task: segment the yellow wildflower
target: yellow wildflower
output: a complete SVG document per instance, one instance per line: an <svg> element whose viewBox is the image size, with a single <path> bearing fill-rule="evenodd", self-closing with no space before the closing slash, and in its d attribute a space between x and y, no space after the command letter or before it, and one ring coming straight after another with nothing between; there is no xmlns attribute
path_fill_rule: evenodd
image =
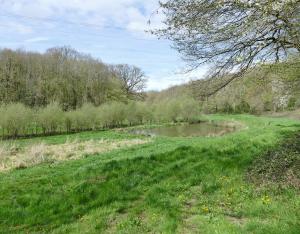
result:
<svg viewBox="0 0 300 234"><path fill-rule="evenodd" d="M205 206L204 207L203 205L202 210L204 213L208 213L209 212L209 208Z"/></svg>
<svg viewBox="0 0 300 234"><path fill-rule="evenodd" d="M266 196L263 196L261 200L262 200L263 204L270 204L271 203L271 199L268 195L264 195Z"/></svg>

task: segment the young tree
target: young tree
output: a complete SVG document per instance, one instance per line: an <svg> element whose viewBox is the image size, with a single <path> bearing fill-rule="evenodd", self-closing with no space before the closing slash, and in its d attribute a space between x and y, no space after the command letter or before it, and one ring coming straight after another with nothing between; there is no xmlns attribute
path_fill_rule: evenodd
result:
<svg viewBox="0 0 300 234"><path fill-rule="evenodd" d="M300 0L253 0L249 1L245 0L169 0L160 4L166 18L164 22L166 26L165 28L153 31L154 34L169 39L174 43L174 47L181 53L186 61L190 64L192 69L196 68L205 63L214 63L214 71L210 77L211 78L227 76L219 82L214 82L215 86L211 89L206 90L206 96L210 96L229 84L232 81L243 74L251 67L260 62L278 62L286 58L289 51L300 52Z"/></svg>
<svg viewBox="0 0 300 234"><path fill-rule="evenodd" d="M64 118L65 116L60 106L56 103L50 103L49 105L42 109L38 110L37 115L37 122L38 126L42 128L43 132L43 134L47 134L52 133L50 134L57 133L60 129L61 131L60 127L62 127L64 122L65 122Z"/></svg>
<svg viewBox="0 0 300 234"><path fill-rule="evenodd" d="M16 137L22 135L27 135L31 133L30 129L32 128L33 120L33 111L29 108L25 107L23 104L17 103L13 103L5 106L2 106L0 112L1 113L0 120L1 127L3 136Z"/></svg>

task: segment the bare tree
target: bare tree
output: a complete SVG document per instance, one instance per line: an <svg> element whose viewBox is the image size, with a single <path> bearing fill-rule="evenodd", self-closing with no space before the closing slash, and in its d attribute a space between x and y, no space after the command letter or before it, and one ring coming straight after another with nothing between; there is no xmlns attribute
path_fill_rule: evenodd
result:
<svg viewBox="0 0 300 234"><path fill-rule="evenodd" d="M125 92L128 98L134 99L136 98L140 98L144 89L146 85L146 80L144 72L139 68L135 66L131 66L126 64L122 64L118 65L112 66L112 70L121 81L122 83L123 89Z"/></svg>
<svg viewBox="0 0 300 234"><path fill-rule="evenodd" d="M174 48L178 50L182 55L184 60L188 62L192 69L196 69L201 65L207 63L214 64L212 74L207 78L227 77L217 84L212 90L208 89L206 95L208 96L212 95L246 72L250 68L259 63L266 63L279 62L285 59L289 52L300 52L300 0L181 0L169 0L160 4L161 8L166 18L164 22L166 27L151 32L157 35L170 40L174 43Z"/></svg>

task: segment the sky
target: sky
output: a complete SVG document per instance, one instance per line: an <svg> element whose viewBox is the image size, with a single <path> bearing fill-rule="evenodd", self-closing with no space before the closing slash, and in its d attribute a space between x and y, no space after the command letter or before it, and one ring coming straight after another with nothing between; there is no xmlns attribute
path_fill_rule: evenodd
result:
<svg viewBox="0 0 300 234"><path fill-rule="evenodd" d="M206 71L204 67L190 73L183 73L186 66L177 51L171 48L171 42L157 39L146 30L163 27L163 16L158 10L158 0L0 0L0 48L21 49L31 51L43 52L48 48L60 46L69 46L80 52L86 53L107 63L112 64L126 63L140 67L145 73L148 79L147 90L161 90L171 86L184 83L190 80L202 78ZM151 25L147 24L150 19Z"/></svg>

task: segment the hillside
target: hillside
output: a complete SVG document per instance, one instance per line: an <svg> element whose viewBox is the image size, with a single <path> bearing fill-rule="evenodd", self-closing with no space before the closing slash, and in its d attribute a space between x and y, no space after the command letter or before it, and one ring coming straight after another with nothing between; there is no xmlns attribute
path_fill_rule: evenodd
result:
<svg viewBox="0 0 300 234"><path fill-rule="evenodd" d="M300 108L300 65L299 58L297 57L284 63L274 65L266 65L252 69L245 75L235 80L212 96L206 96L207 92L226 80L226 78L206 80L208 79L195 80L186 84L174 86L160 92L148 93L148 100L158 100L171 99L188 96L198 101L204 113L246 113L261 114L269 112L274 112L291 111Z"/></svg>
<svg viewBox="0 0 300 234"><path fill-rule="evenodd" d="M260 114L267 111L271 111L275 112L300 108L300 65L299 58L296 57L287 62L275 65L265 65L251 70L245 75L235 80L227 86L212 96L205 98L205 94L209 89L214 87L219 80L208 82L204 80L194 81L190 83L190 87L193 97L201 101L203 110L208 113L220 112L231 113L251 113Z"/></svg>

